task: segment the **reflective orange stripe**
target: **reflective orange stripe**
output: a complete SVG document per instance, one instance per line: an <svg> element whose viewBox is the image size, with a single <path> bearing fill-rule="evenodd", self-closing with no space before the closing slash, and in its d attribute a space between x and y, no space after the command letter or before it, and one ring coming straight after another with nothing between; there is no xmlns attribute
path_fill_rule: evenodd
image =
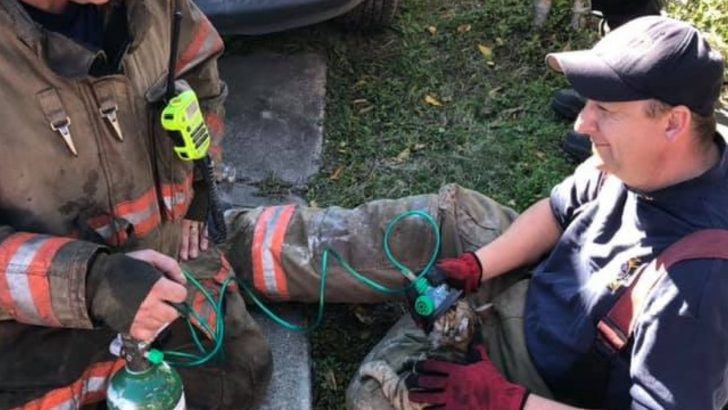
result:
<svg viewBox="0 0 728 410"><path fill-rule="evenodd" d="M224 128L224 123L221 117L217 114L213 112L209 112L205 114L205 121L209 129L214 135L216 137L220 137L224 132L225 126Z"/></svg>
<svg viewBox="0 0 728 410"><path fill-rule="evenodd" d="M32 324L57 327L62 326L54 311L51 296L49 273L53 259L58 252L60 248L73 239L53 237L46 235L19 233L8 237L0 246L0 304L18 321Z"/></svg>
<svg viewBox="0 0 728 410"><path fill-rule="evenodd" d="M288 206L283 210L272 240L272 248L276 282L279 294L282 298L287 299L289 297L286 278L281 263L281 254L284 237L290 220L294 211L294 206Z"/></svg>
<svg viewBox="0 0 728 410"><path fill-rule="evenodd" d="M210 308L209 303L203 294L198 289L192 299L192 309L205 321L211 332L215 333L216 325L216 316L214 310ZM208 338L213 339L213 334L209 333L200 323L195 316L191 315L190 318L193 324L204 333L206 334Z"/></svg>
<svg viewBox="0 0 728 410"><path fill-rule="evenodd" d="M253 262L253 273L254 287L261 292L268 293L263 271L263 258L262 253L263 241L266 235L267 226L270 219L274 212L275 207L266 207L259 217L254 230L254 235L252 248L251 250Z"/></svg>
<svg viewBox="0 0 728 410"><path fill-rule="evenodd" d="M181 75L196 65L223 50L223 43L220 37L213 29L212 25L204 15L198 14L200 21L197 32L195 34L192 41L181 56L176 65L175 72L177 75Z"/></svg>
<svg viewBox="0 0 728 410"><path fill-rule="evenodd" d="M213 280L219 284L224 283L227 279L232 277L234 274L232 271L232 267L225 256L220 254L221 267L217 273L213 276ZM231 281L228 285L227 289L230 291L234 291L238 290L236 281Z"/></svg>
<svg viewBox="0 0 728 410"><path fill-rule="evenodd" d="M125 228L130 224L134 227L135 234L139 237L144 237L154 230L161 223L161 219L155 189L151 188L139 197L129 201L122 202L114 206L113 215L102 215L89 219L88 223L97 233L105 239L107 243L117 246L123 245L128 238Z"/></svg>
<svg viewBox="0 0 728 410"><path fill-rule="evenodd" d="M289 297L286 277L281 264L281 253L286 230L295 210L295 205L267 207L259 217L254 230L254 239L252 249L254 286L260 291L269 296L276 296L284 300Z"/></svg>
<svg viewBox="0 0 728 410"><path fill-rule="evenodd" d="M3 277L0 281L0 305L14 317L16 316L16 310L10 290L9 284L7 278L9 265L10 261L22 244L29 239L33 235L26 233L18 233L9 237L0 244L0 273Z"/></svg>
<svg viewBox="0 0 728 410"><path fill-rule="evenodd" d="M94 364L85 370L81 377L71 384L57 389L51 390L43 396L12 410L67 410L78 409L83 405L98 402L102 400L106 397L106 390L110 377L119 369L124 366L124 361L121 359L113 361L102 362Z"/></svg>

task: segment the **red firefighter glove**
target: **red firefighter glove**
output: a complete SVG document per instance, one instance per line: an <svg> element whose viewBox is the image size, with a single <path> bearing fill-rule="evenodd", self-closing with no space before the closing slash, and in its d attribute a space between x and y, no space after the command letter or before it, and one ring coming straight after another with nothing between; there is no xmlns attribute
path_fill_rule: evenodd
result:
<svg viewBox="0 0 728 410"><path fill-rule="evenodd" d="M460 364L431 359L415 363L415 372L405 380L409 391L409 398L411 402L427 405L429 409L466 410L522 410L529 393L525 387L508 382L488 358L483 345L475 347L475 355L480 357L474 362L469 364Z"/></svg>
<svg viewBox="0 0 728 410"><path fill-rule="evenodd" d="M480 286L482 275L482 267L479 260L473 252L467 252L456 258L442 259L437 264L437 268L446 274L448 278L448 283L455 288L461 289L467 294L476 291Z"/></svg>

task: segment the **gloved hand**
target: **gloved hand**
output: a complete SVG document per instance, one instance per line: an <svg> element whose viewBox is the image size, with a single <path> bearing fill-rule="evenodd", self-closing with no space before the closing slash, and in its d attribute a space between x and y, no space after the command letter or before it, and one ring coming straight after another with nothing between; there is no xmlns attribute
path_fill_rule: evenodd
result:
<svg viewBox="0 0 728 410"><path fill-rule="evenodd" d="M184 301L187 293L183 284L184 278L175 260L152 250L145 250L124 254L99 254L93 260L88 270L86 284L86 293L90 315L95 322L109 327L121 333L129 333L137 339L145 341L152 340L157 331L179 316L169 302L178 303Z"/></svg>
<svg viewBox="0 0 728 410"><path fill-rule="evenodd" d="M415 363L415 372L406 379L406 385L409 391L408 397L411 402L428 405L427 409L472 410L521 410L524 406L529 393L525 387L508 382L488 358L485 349L481 344L474 348L475 362L468 364L460 364L431 359Z"/></svg>
<svg viewBox="0 0 728 410"><path fill-rule="evenodd" d="M467 252L456 258L441 259L437 264L437 268L446 274L448 278L447 280L450 285L456 288L461 289L467 294L475 292L480 286L482 275L482 267L480 262L476 255L472 252Z"/></svg>

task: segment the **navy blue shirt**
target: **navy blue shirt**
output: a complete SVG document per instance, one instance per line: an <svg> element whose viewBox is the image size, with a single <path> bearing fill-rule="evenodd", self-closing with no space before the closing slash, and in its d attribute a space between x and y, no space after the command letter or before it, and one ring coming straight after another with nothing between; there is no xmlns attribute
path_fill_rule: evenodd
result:
<svg viewBox="0 0 728 410"><path fill-rule="evenodd" d="M595 353L596 324L616 302L619 292L612 291L620 276L629 276L634 270L629 268L649 262L668 246L690 233L707 228L728 229L728 155L721 139L720 144L722 155L719 164L697 178L651 193L641 193L627 187L618 179L599 173L591 159L579 166L574 174L555 187L550 198L552 209L564 232L551 254L534 272L527 299L525 332L529 351L540 374L557 395L576 404L614 408L657 409L721 409L728 397L728 261L703 259L678 264L658 283L647 299L636 326L632 345L620 356L607 356Z"/></svg>
<svg viewBox="0 0 728 410"><path fill-rule="evenodd" d="M24 7L32 19L48 30L57 32L77 41L79 43L94 51L102 49L103 45L103 23L101 15L97 7L91 4L85 4L69 3L62 13L57 14L44 11L36 8L25 3L21 3Z"/></svg>
<svg viewBox="0 0 728 410"><path fill-rule="evenodd" d="M92 64L88 69L88 74L95 77L119 73L123 72L122 60L132 40L128 28L125 5L121 3L113 3L103 8L107 11L103 13L101 8L92 4L80 4L71 2L67 4L62 13L51 13L36 8L25 3L21 3L32 19L45 29L65 36L94 53L95 57Z"/></svg>

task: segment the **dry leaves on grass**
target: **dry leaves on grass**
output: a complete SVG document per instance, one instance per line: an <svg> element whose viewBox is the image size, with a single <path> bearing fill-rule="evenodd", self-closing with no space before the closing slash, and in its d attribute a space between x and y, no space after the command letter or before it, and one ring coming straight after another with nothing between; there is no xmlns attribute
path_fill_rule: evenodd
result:
<svg viewBox="0 0 728 410"><path fill-rule="evenodd" d="M328 369L325 373L325 382L331 390L337 391L339 389L336 377L334 370L330 369Z"/></svg>
<svg viewBox="0 0 728 410"><path fill-rule="evenodd" d="M329 178L329 180L334 181L338 180L341 176L342 175L344 170L344 166L343 165L336 168L336 169Z"/></svg>
<svg viewBox="0 0 728 410"><path fill-rule="evenodd" d="M490 66L494 66L495 64L493 50L492 48L488 46L483 44L479 44L478 49L482 55L485 60L487 65Z"/></svg>
<svg viewBox="0 0 728 410"><path fill-rule="evenodd" d="M429 94L426 94L424 98L424 102L429 105L439 107L443 106L443 103L437 98Z"/></svg>
<svg viewBox="0 0 728 410"><path fill-rule="evenodd" d="M370 325L375 322L375 318L371 314L366 308L356 305L352 311L361 324Z"/></svg>

